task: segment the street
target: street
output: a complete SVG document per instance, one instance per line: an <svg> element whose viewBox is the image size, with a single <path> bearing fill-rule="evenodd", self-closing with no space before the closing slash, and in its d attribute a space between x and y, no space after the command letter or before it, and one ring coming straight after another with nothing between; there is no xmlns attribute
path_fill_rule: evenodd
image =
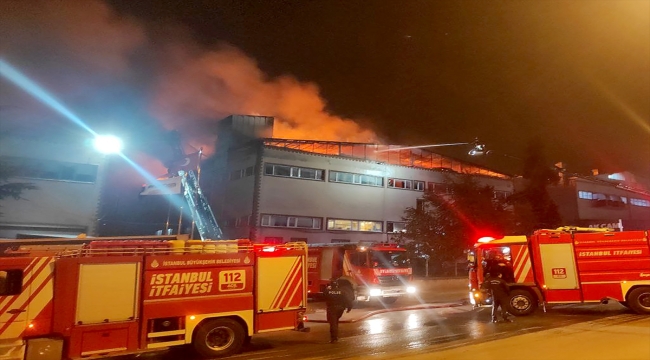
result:
<svg viewBox="0 0 650 360"><path fill-rule="evenodd" d="M569 328L575 329L561 337L578 335L599 325L600 332L607 332L608 327L640 321L648 321L647 317L636 315L618 303L583 305L566 305L549 308L546 313L541 309L531 316L515 318L513 323L490 323L490 308L473 309L470 305L464 304L462 280L452 280L440 287L441 281L429 284L418 297L398 300L395 304L385 306L378 302L360 303L349 314L345 314L340 325L339 343L329 344L329 326L324 320L324 307L321 301L311 302L307 326L310 332L285 331L254 335L250 344L242 353L230 358L238 359L361 359L370 356L382 358L406 357L428 359L435 355L483 344L489 344L506 339L517 342L516 337L528 334L541 334L545 331L561 331ZM156 359L192 359L191 350L183 348L152 356ZM498 356L505 359L520 357L519 353L497 348L489 358L500 351L507 351ZM477 354L455 353L449 359L473 358ZM545 335L535 340L552 349L551 339L547 344ZM650 337L648 337L648 357L639 360L650 358ZM581 359L593 360L586 356ZM527 358L536 359L529 354Z"/></svg>

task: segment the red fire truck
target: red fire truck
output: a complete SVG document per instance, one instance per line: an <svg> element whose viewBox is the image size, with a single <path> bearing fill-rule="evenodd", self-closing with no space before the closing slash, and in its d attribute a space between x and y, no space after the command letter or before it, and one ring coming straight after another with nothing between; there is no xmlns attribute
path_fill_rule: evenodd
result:
<svg viewBox="0 0 650 360"><path fill-rule="evenodd" d="M500 239L482 238L468 254L470 266L469 277L470 301L474 306L489 305L491 300L488 295L480 290L485 274L492 271L502 273L510 286L509 311L515 315L527 315L533 312L539 304L606 303L610 300L615 300L641 314L650 314L650 242L647 231L630 231L616 232L611 229L564 227L553 230L537 230L530 236L506 236Z"/></svg>
<svg viewBox="0 0 650 360"><path fill-rule="evenodd" d="M253 244L247 240L197 241L193 240L151 241L91 241L87 246L54 254L43 251L0 257L0 359L70 359L158 350L174 346L189 344L203 357L220 357L237 353L253 334L278 330L301 329L307 304L306 264L307 248L304 243L291 243L280 245Z"/></svg>
<svg viewBox="0 0 650 360"><path fill-rule="evenodd" d="M358 300L368 301L373 297L387 304L394 303L399 297L415 293L416 289L412 283L413 278L412 270L406 249L399 247L395 244L376 243L362 244L330 243L332 244L309 244L308 251L308 286L310 294L322 294L328 283L333 279L339 279L345 285L350 286L354 289Z"/></svg>

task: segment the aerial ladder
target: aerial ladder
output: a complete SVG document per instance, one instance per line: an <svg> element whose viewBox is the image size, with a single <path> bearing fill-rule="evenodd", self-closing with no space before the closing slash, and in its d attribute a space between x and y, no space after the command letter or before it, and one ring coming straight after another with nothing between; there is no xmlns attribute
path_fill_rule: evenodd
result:
<svg viewBox="0 0 650 360"><path fill-rule="evenodd" d="M179 173L183 187L183 194L190 208L194 222L202 240L218 240L223 239L223 233L218 224L207 199L201 190L198 179L194 171L181 171Z"/></svg>
<svg viewBox="0 0 650 360"><path fill-rule="evenodd" d="M171 131L168 135L168 140L172 150L171 161L165 164L170 172L178 174L181 178L182 190L183 195L190 209L194 223L202 240L219 240L223 239L223 233L217 222L213 212L206 197L201 190L199 178L201 150L200 149L198 155L197 172L191 169L171 171L171 169L179 159L185 159L185 165L189 164L189 159L181 145L180 134L176 131Z"/></svg>

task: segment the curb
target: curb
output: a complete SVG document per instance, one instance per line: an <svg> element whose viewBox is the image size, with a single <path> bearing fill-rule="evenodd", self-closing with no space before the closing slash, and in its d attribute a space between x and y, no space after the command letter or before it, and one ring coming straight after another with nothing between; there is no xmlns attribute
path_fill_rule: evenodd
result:
<svg viewBox="0 0 650 360"><path fill-rule="evenodd" d="M369 312L357 318L348 320L339 320L339 323L352 323L360 321L365 319L371 316L383 313L390 312L401 311L414 310L431 309L446 308L450 308L463 306L468 304L462 302L456 303L433 304L425 305L417 305L408 307L376 310ZM327 323L327 320L309 320L309 318L305 321L308 323Z"/></svg>

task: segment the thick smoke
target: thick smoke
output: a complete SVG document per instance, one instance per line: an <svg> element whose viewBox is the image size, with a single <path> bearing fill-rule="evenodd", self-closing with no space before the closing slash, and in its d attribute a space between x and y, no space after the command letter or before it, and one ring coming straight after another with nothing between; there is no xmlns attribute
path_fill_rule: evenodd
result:
<svg viewBox="0 0 650 360"><path fill-rule="evenodd" d="M39 1L3 1L0 6L0 30L4 38L0 49L2 57L48 89L60 100L92 125L114 128L121 127L133 138L161 134L165 130L178 130L185 141L195 148L203 147L209 152L216 138L216 122L231 114L275 116L274 137L326 140L371 142L376 140L375 133L360 127L355 121L335 116L326 112L326 101L320 96L317 84L300 82L289 75L271 79L261 71L254 60L236 48L226 44L210 49L203 48L185 38L172 39L150 30L145 23L119 15L109 5L97 0L72 0L60 1L43 0ZM3 89L0 104L4 117L23 122L62 121L26 94L1 80Z"/></svg>
<svg viewBox="0 0 650 360"><path fill-rule="evenodd" d="M274 137L282 138L369 142L375 140L375 135L371 131L362 129L355 122L332 115L325 111L325 102L319 93L318 87L312 83L301 83L289 75L270 80L258 67L255 61L232 46L224 45L217 49L190 56L188 51L179 50L170 53L180 54L159 77L152 106L152 113L169 127L181 127L188 122L190 126L201 128L214 124L214 118L222 118L231 114L269 115L276 117Z"/></svg>

